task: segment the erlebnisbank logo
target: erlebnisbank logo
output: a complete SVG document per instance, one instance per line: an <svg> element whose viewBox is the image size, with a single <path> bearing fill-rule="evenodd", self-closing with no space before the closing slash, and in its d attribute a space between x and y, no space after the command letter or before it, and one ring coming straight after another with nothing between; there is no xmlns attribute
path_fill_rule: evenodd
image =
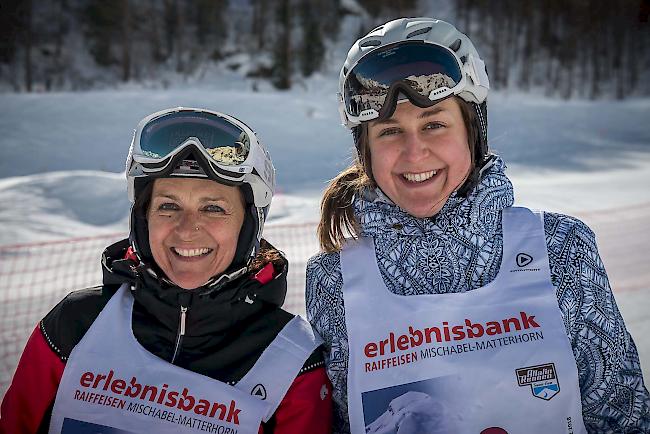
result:
<svg viewBox="0 0 650 434"><path fill-rule="evenodd" d="M466 318L462 323L452 324L444 320L441 325L426 327L421 327L408 326L408 331L401 334L390 331L384 339L372 340L363 344L362 351L366 359L362 360L364 372L372 372L395 368L403 365L415 363L425 359L450 356L476 351L491 350L507 345L524 343L544 339L541 328L534 315L520 310L519 315L492 321L481 322Z"/></svg>
<svg viewBox="0 0 650 434"><path fill-rule="evenodd" d="M237 402L231 399L229 403L222 403L205 399L201 397L194 396L186 386L180 391L172 388L167 384L156 386L140 383L134 375L130 380L115 377L114 371L110 370L108 374L96 373L88 371L82 374L79 380L81 387L90 390L86 391L76 390L75 399L118 408L124 408L126 402L118 397L104 395L93 391L106 391L116 395L141 401L145 403L152 403L194 414L201 416L213 418L234 424L239 425L239 417L241 410L237 406Z"/></svg>
<svg viewBox="0 0 650 434"><path fill-rule="evenodd" d="M466 318L462 324L450 324L446 321L442 321L442 326L425 327L421 329L409 326L406 334L397 335L391 331L387 338L376 342L368 342L364 347L364 353L367 358L372 358L399 351L406 351L424 344L458 341L480 338L484 336L495 336L510 333L516 331L541 328L535 319L535 315L531 315L521 310L520 315L502 319L498 321L476 322Z"/></svg>

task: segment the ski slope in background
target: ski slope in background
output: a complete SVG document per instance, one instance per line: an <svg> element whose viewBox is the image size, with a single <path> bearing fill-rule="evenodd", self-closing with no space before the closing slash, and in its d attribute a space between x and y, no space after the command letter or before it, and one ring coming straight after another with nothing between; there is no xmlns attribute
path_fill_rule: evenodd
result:
<svg viewBox="0 0 650 434"><path fill-rule="evenodd" d="M74 93L0 95L0 132L0 245L36 242L127 231L128 204L123 172L124 160L134 127L141 118L154 111L175 106L203 107L234 114L259 133L271 152L278 174L278 184L269 223L317 222L319 197L326 183L352 159L351 138L338 119L335 93L336 83L316 77L305 88L282 93L273 91L253 92L242 85L237 91L211 87L163 90L128 89ZM491 147L503 156L509 167L508 172L515 186L517 204L579 216L594 229L619 307L637 344L646 378L650 378L650 237L650 127L650 98L624 101L566 101L522 94L495 93L490 99L489 112Z"/></svg>

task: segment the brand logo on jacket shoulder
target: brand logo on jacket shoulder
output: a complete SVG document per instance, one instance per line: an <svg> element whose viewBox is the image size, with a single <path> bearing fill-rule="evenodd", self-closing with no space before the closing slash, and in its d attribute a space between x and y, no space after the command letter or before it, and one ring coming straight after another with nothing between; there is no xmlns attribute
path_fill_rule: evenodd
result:
<svg viewBox="0 0 650 434"><path fill-rule="evenodd" d="M267 397L267 392L263 384L256 384L251 391L251 395L256 397L264 401Z"/></svg>
<svg viewBox="0 0 650 434"><path fill-rule="evenodd" d="M555 368L553 363L544 364L522 368L515 370L519 387L530 385L533 396L546 400L552 399L555 395L559 393L560 389Z"/></svg>

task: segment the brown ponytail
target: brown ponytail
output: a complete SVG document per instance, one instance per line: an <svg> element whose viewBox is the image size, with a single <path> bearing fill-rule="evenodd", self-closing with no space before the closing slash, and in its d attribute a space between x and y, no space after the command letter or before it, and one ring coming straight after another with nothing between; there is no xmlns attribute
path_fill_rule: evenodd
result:
<svg viewBox="0 0 650 434"><path fill-rule="evenodd" d="M358 236L359 228L353 213L352 201L355 194L361 189L368 178L359 164L355 162L332 180L325 191L321 203L321 218L317 231L321 248L326 252L340 251L346 235Z"/></svg>
<svg viewBox="0 0 650 434"><path fill-rule="evenodd" d="M340 251L345 240L346 236L358 237L360 233L359 225L354 216L352 201L355 195L367 187L377 187L372 175L367 125L363 124L352 129L358 152L355 162L331 180L323 196L321 203L321 218L317 231L321 249L326 252L333 252Z"/></svg>

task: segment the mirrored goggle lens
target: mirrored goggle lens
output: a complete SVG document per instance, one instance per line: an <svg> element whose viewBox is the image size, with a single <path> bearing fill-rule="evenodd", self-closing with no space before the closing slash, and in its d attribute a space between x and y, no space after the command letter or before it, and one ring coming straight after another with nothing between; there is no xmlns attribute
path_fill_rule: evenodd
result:
<svg viewBox="0 0 650 434"><path fill-rule="evenodd" d="M344 100L348 114L355 117L365 110L373 109L379 112L383 106L390 87L396 83L406 84L422 96L429 98L431 92L446 88L451 90L462 80L462 71L457 59L450 50L444 47L419 41L409 41L409 42L390 45L372 52L363 58L359 62L349 73L344 86Z"/></svg>
<svg viewBox="0 0 650 434"><path fill-rule="evenodd" d="M203 147L214 161L222 165L233 166L242 164L248 157L250 150L250 138L241 128L227 120L209 113L193 112L177 112L161 116L151 121L143 128L140 138L140 146L143 156L154 159L162 159L169 155L188 139L193 137L198 139Z"/></svg>

